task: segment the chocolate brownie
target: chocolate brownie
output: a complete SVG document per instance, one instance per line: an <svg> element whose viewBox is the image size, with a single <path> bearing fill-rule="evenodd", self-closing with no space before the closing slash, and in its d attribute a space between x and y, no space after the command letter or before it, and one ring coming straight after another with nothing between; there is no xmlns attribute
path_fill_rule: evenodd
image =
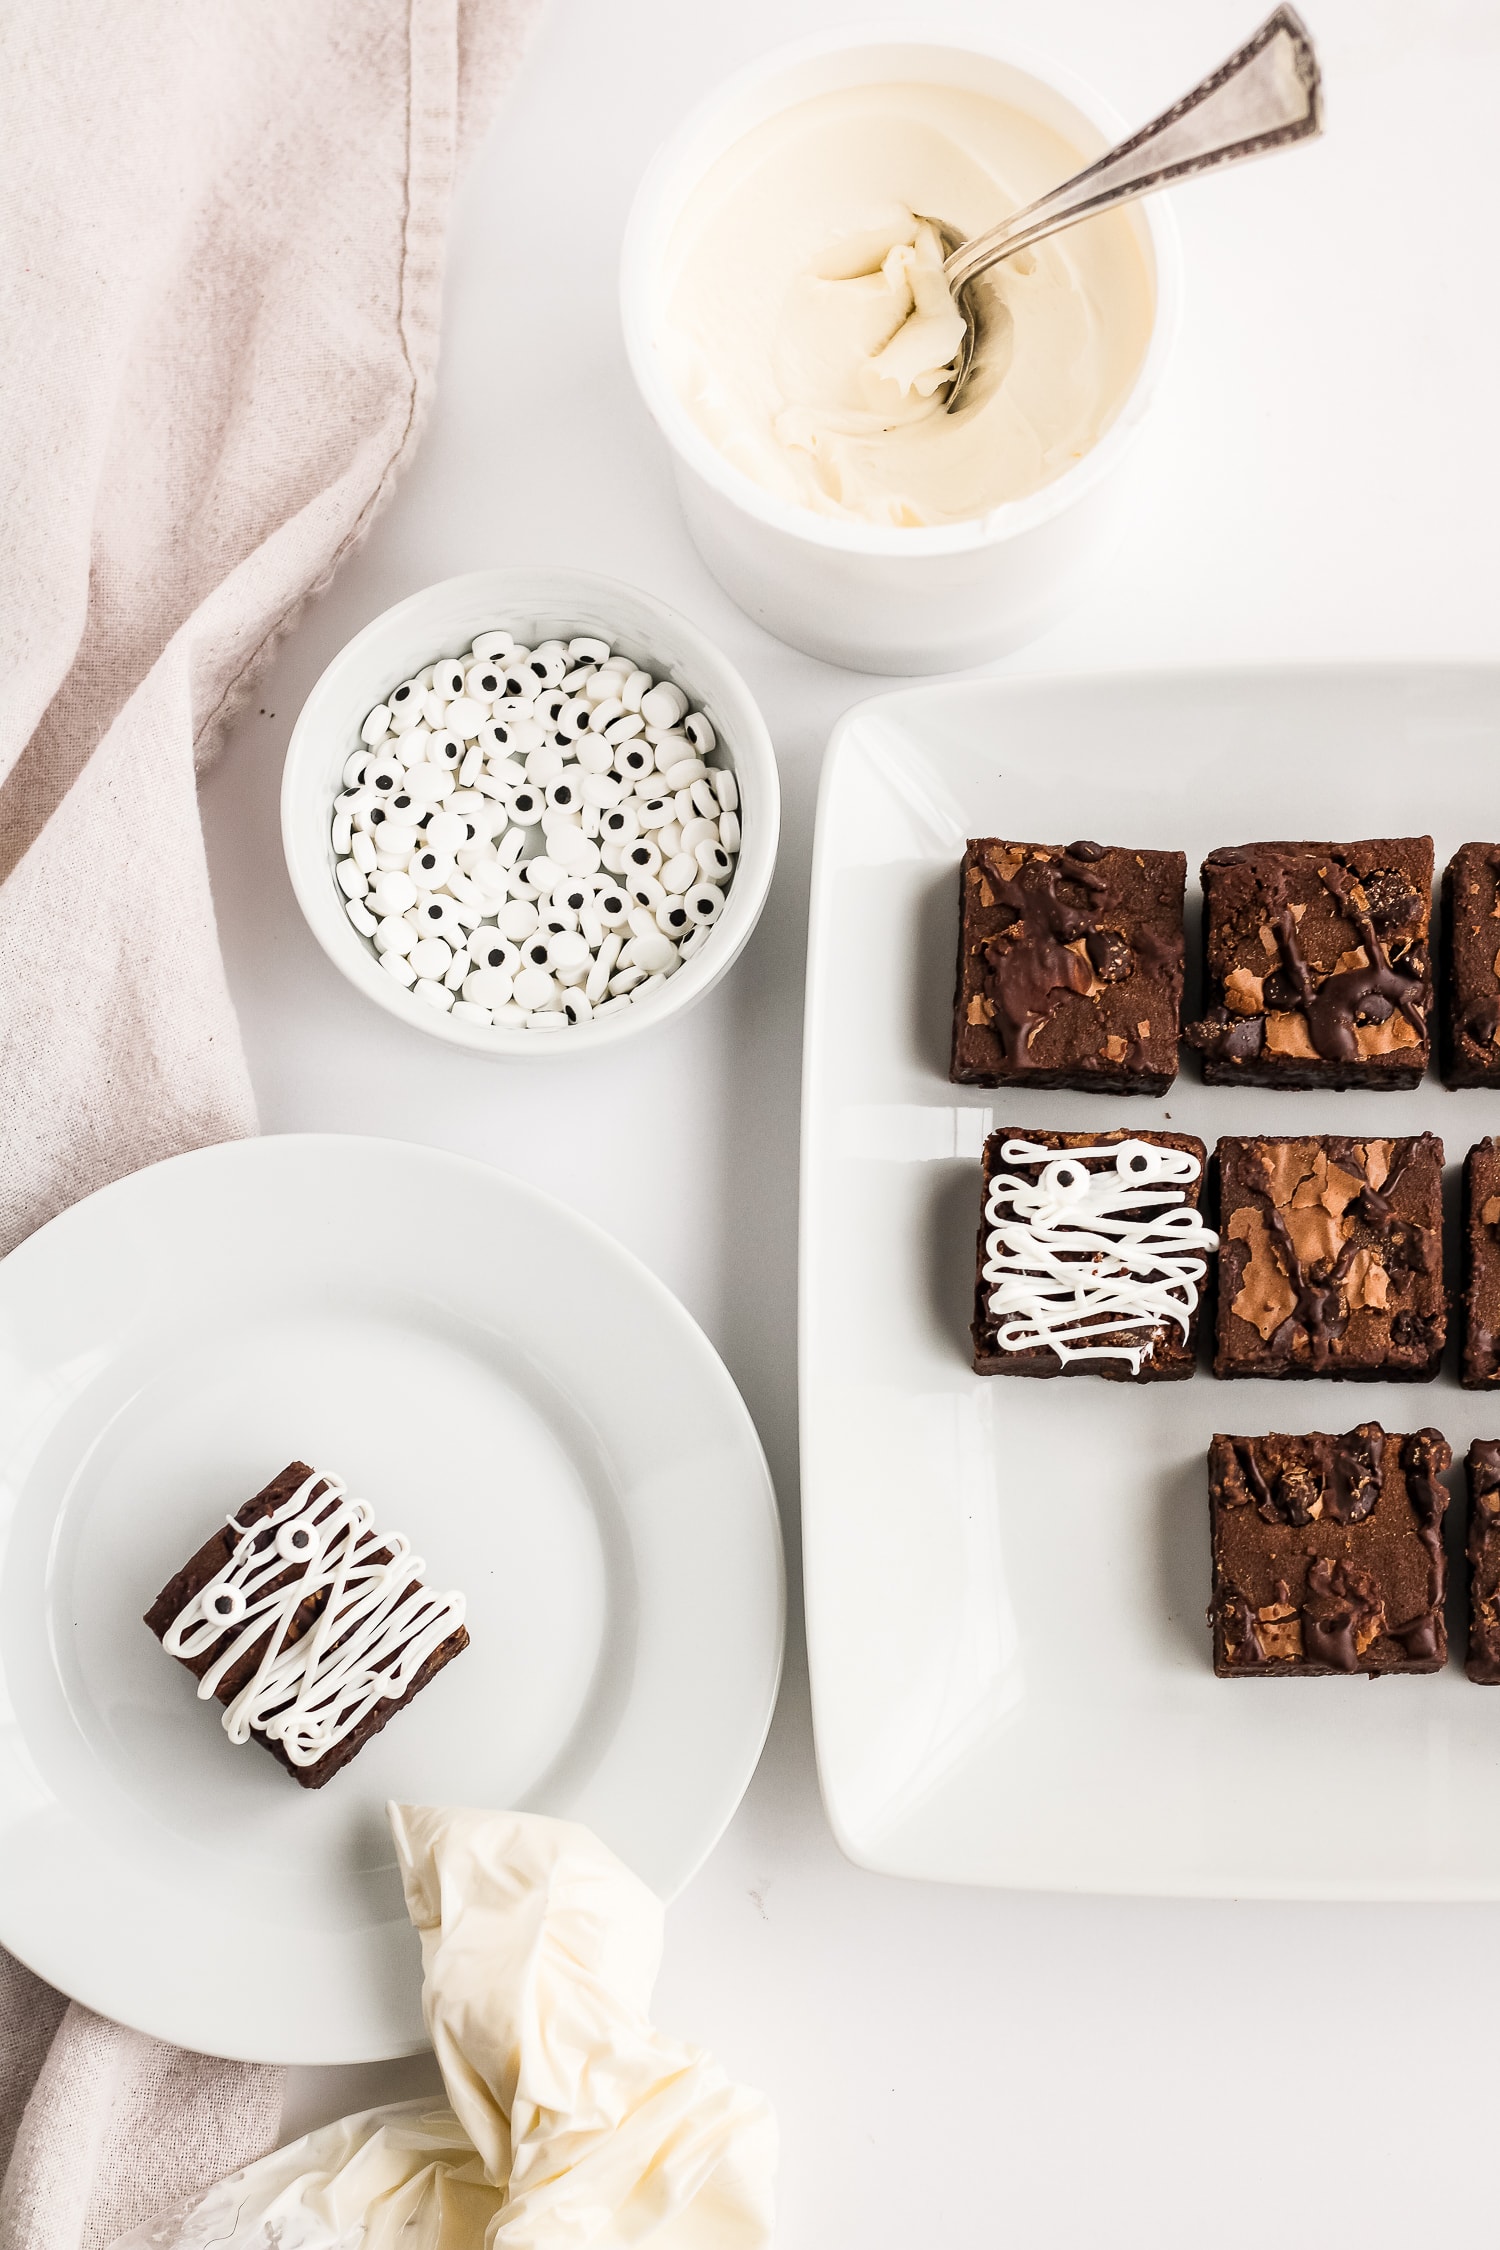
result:
<svg viewBox="0 0 1500 2250"><path fill-rule="evenodd" d="M1446 1339L1446 1295L1442 1266L1442 1141L1427 1134L1393 1139L1268 1136L1222 1139L1215 1150L1221 1239L1215 1374L1221 1377L1308 1377L1421 1381L1437 1376Z"/></svg>
<svg viewBox="0 0 1500 2250"><path fill-rule="evenodd" d="M1182 1134L1117 1130L1095 1134L1007 1128L992 1133L985 1144L973 1327L974 1367L981 1374L1041 1376L1088 1374L1144 1382L1185 1378L1193 1373L1202 1284L1217 1240L1198 1213L1206 1153L1202 1142Z"/></svg>
<svg viewBox="0 0 1500 2250"><path fill-rule="evenodd" d="M1475 1440L1469 1447L1466 1462L1468 1505L1466 1556L1469 1572L1469 1628L1465 1670L1469 1679L1479 1684L1500 1684L1500 1442Z"/></svg>
<svg viewBox="0 0 1500 2250"><path fill-rule="evenodd" d="M1466 1156L1463 1177L1463 1291L1464 1329L1460 1379L1465 1388L1480 1389L1500 1386L1500 1141L1491 1138L1474 1145Z"/></svg>
<svg viewBox="0 0 1500 2250"><path fill-rule="evenodd" d="M1407 1088L1419 1084L1429 1060L1433 999L1429 939L1433 854L1428 837L1346 843L1263 843L1217 850L1203 863L1205 1013L1184 1035L1201 1053L1204 1082L1291 1088Z"/></svg>
<svg viewBox="0 0 1500 2250"><path fill-rule="evenodd" d="M1182 993L1185 860L1181 853L1141 852L1080 841L1064 847L981 839L970 840L962 860L958 966L950 1078L957 1083L1125 1093L1163 1093L1175 1079Z"/></svg>
<svg viewBox="0 0 1500 2250"><path fill-rule="evenodd" d="M1451 1448L1435 1428L1399 1436L1371 1423L1342 1434L1213 1436L1208 1459L1214 1584L1211 1611L1214 1671L1222 1678L1438 1671L1446 1660L1444 1516L1449 1496L1440 1479L1451 1463Z"/></svg>
<svg viewBox="0 0 1500 2250"><path fill-rule="evenodd" d="M1500 845L1470 842L1460 847L1443 874L1442 1005L1442 1073L1451 1087L1500 1085Z"/></svg>
<svg viewBox="0 0 1500 2250"><path fill-rule="evenodd" d="M436 1594L426 1587L405 1540L374 1532L366 1503L349 1500L340 1482L294 1461L209 1538L162 1590L144 1617L149 1629L200 1683L222 1665L211 1691L226 1708L225 1730L262 1744L305 1788L320 1788L468 1645L461 1596ZM341 1604L308 1679L298 1648L338 1594ZM236 1714L228 1708L245 1694L269 1656L268 1677Z"/></svg>

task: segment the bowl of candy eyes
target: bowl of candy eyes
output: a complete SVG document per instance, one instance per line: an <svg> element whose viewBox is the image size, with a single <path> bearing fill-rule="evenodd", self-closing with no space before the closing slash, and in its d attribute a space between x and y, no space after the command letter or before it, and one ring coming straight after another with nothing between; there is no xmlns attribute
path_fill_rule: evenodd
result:
<svg viewBox="0 0 1500 2250"><path fill-rule="evenodd" d="M294 889L309 926L331 961L366 995L410 1024L476 1052L505 1056L592 1050L681 1011L717 983L753 932L775 867L780 793L772 743L740 675L687 621L643 592L582 572L546 569L480 571L428 588L375 619L329 664L299 716L288 750L282 789L283 842Z"/></svg>

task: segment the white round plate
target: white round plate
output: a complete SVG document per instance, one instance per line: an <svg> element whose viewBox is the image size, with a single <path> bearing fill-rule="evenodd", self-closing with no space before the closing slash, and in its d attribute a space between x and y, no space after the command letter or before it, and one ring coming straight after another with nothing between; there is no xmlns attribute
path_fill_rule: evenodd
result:
<svg viewBox="0 0 1500 2250"><path fill-rule="evenodd" d="M661 1895L685 1884L731 1818L761 1750L779 1680L786 1602L775 1498L752 1422L721 1361L673 1296L617 1244L552 1200L472 1160L371 1138L298 1136L233 1143L170 1160L105 1189L57 1218L0 1263L0 1941L47 1979L100 2012L193 2049L306 2064L384 2059L423 2047L418 1943L407 1921L383 1809L387 1800L538 1809L586 1822ZM427 1559L429 1582L466 1593L471 1646L321 1791L305 1791L255 1743L237 1748L141 1619L157 1592L221 1520L294 1457L336 1471Z"/></svg>

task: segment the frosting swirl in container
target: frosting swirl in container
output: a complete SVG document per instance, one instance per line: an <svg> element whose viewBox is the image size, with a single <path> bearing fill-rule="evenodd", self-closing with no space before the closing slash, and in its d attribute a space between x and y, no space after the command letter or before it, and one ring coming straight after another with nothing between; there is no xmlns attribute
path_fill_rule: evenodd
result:
<svg viewBox="0 0 1500 2250"><path fill-rule="evenodd" d="M994 269L1005 312L993 340L1005 363L998 389L970 413L947 417L942 400L963 324L940 273L942 246L927 218L973 237L1080 169L1086 155L1018 106L955 86L890 84L846 88L794 105L747 133L700 180L674 230L659 342L670 378L698 426L726 458L771 493L825 515L894 526L940 525L982 515L1061 476L1105 433L1127 399L1146 353L1155 293L1129 214L1107 213L1055 236Z"/></svg>

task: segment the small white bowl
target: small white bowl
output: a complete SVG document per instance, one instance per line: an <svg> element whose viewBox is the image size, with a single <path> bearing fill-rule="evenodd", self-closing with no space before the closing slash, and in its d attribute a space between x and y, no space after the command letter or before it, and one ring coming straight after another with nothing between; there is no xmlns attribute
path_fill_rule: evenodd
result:
<svg viewBox="0 0 1500 2250"><path fill-rule="evenodd" d="M908 529L831 519L772 495L726 459L693 419L670 378L659 345L670 284L672 240L679 218L705 174L743 135L787 107L845 87L896 82L950 84L1006 100L1062 134L1089 159L1123 136L1124 124L1103 100L1061 68L1010 45L982 50L847 31L779 51L731 79L695 110L657 154L635 198L622 253L621 300L626 351L644 401L668 441L681 505L703 560L739 605L781 639L827 661L878 673L913 674L970 666L1019 647L1049 626L1122 531L1131 493L1125 464L1159 387L1179 319L1180 259L1175 221L1161 195L1128 210L1153 282L1155 313L1150 343L1131 392L1112 426L1073 468L1032 494L959 524Z"/></svg>
<svg viewBox="0 0 1500 2250"><path fill-rule="evenodd" d="M739 673L686 619L650 595L604 577L568 569L542 567L480 570L429 587L381 614L349 642L325 669L299 715L287 750L281 798L283 844L293 888L312 933L335 966L365 995L400 1020L453 1046L491 1057L555 1057L596 1052L679 1015L716 985L748 941L762 910L775 866L780 816L779 778L772 743L760 712ZM723 908L702 949L643 1004L556 1032L534 1032L521 1025L483 1026L437 1011L397 984L350 922L335 878L330 819L346 760L360 744L363 719L395 686L444 654L462 655L478 633L505 628L529 646L546 637L598 636L677 686L708 716L719 742L715 756L734 770L740 789L741 848Z"/></svg>

